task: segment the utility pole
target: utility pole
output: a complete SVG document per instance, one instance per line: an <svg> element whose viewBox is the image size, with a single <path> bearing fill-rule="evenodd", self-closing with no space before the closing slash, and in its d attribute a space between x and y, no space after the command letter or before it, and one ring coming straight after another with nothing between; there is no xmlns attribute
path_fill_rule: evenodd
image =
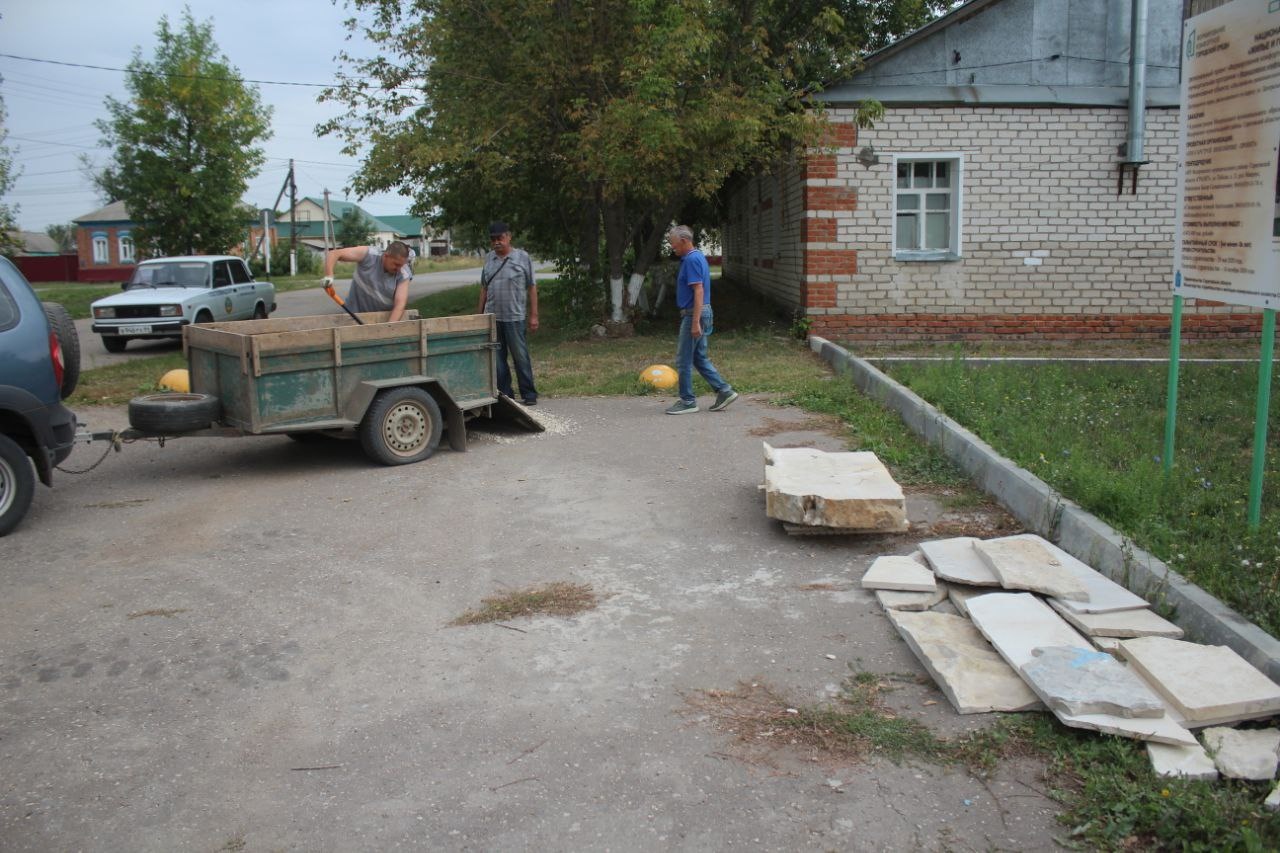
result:
<svg viewBox="0 0 1280 853"><path fill-rule="evenodd" d="M330 192L327 188L323 190L324 204L324 217L325 247L327 253L332 247L330 237L333 235L332 222L330 210Z"/></svg>
<svg viewBox="0 0 1280 853"><path fill-rule="evenodd" d="M294 172L294 162L292 157L289 161L288 179L290 190L290 275L297 275L297 240L296 209L297 205L296 196L296 182Z"/></svg>

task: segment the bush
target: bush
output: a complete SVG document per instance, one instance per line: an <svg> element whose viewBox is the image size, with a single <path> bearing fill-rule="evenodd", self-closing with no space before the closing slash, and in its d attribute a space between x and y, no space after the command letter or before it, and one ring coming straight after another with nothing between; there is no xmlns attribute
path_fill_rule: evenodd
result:
<svg viewBox="0 0 1280 853"><path fill-rule="evenodd" d="M265 263L261 257L252 258L248 263L255 278L281 276L290 276L289 252L284 244L273 249L271 260L271 267L269 274L265 267ZM297 274L319 274L321 262L319 255L304 247L300 247L297 252Z"/></svg>

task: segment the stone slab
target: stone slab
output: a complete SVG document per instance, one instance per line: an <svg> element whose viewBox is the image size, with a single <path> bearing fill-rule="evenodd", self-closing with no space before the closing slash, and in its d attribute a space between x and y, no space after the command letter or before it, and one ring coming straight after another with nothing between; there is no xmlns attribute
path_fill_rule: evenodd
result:
<svg viewBox="0 0 1280 853"><path fill-rule="evenodd" d="M1124 658L1155 687L1193 728L1265 717L1280 713L1280 687L1226 646L1212 646L1159 637L1141 637L1122 641L1120 651Z"/></svg>
<svg viewBox="0 0 1280 853"><path fill-rule="evenodd" d="M943 600L929 609L931 612L949 615L967 619L968 618L962 615L950 600Z"/></svg>
<svg viewBox="0 0 1280 853"><path fill-rule="evenodd" d="M1030 591L1065 599L1084 600L1088 598L1087 589L1074 573L1067 569L1059 558L1048 550L1040 539L1021 536L995 539L975 542L974 548L1005 589Z"/></svg>
<svg viewBox="0 0 1280 853"><path fill-rule="evenodd" d="M932 571L909 556L880 556L875 559L861 580L861 586L866 589L914 592L935 592L937 588L937 578Z"/></svg>
<svg viewBox="0 0 1280 853"><path fill-rule="evenodd" d="M977 587L952 583L947 583L949 598L961 614L968 617L967 602L974 597L994 592L990 587Z"/></svg>
<svg viewBox="0 0 1280 853"><path fill-rule="evenodd" d="M948 593L946 585L939 582L933 592L917 592L876 589L875 594L880 604L886 610L898 610L916 612L929 610L946 600Z"/></svg>
<svg viewBox="0 0 1280 853"><path fill-rule="evenodd" d="M1280 810L1280 785L1277 785L1266 798L1263 804L1266 809L1273 811Z"/></svg>
<svg viewBox="0 0 1280 853"><path fill-rule="evenodd" d="M959 714L967 714L997 711L1019 711L1042 707L1037 696L966 618L939 613L890 611L887 616Z"/></svg>
<svg viewBox="0 0 1280 853"><path fill-rule="evenodd" d="M1094 636L1089 638L1092 643L1100 650L1106 652L1114 657L1120 658L1119 650L1120 645L1123 641L1119 638L1103 637Z"/></svg>
<svg viewBox="0 0 1280 853"><path fill-rule="evenodd" d="M1216 780L1219 774L1213 760L1200 744L1183 746L1147 742L1146 746L1153 770L1158 776L1205 780Z"/></svg>
<svg viewBox="0 0 1280 853"><path fill-rule="evenodd" d="M921 542L919 548L937 575L946 580L973 586L992 587L1000 587L999 579L981 558L973 546L979 540L973 537L956 537L952 538Z"/></svg>
<svg viewBox="0 0 1280 853"><path fill-rule="evenodd" d="M1031 661L1035 649L1052 646L1064 646L1089 650L1091 646L1086 639L1072 628L1054 611L1034 595L1027 593L993 593L972 598L967 603L970 617L976 626L1008 663L1016 669ZM1055 716L1067 726L1095 730L1141 740L1152 740L1164 743L1192 745L1196 743L1194 736L1169 715L1158 718L1127 718L1106 714L1071 715L1054 710Z"/></svg>
<svg viewBox="0 0 1280 853"><path fill-rule="evenodd" d="M1085 613L1100 613L1149 608L1149 604L1145 599L1113 581L1050 541L1034 534L1019 534L1005 538L1010 540L1025 539L1037 542L1043 547L1083 584L1088 594L1088 599L1074 600L1063 599L1062 603L1074 612Z"/></svg>
<svg viewBox="0 0 1280 853"><path fill-rule="evenodd" d="M1275 777L1278 761L1277 751L1280 747L1280 730L1273 729L1247 730L1222 727L1211 727L1203 732L1204 742L1218 769L1224 777L1257 781L1270 780Z"/></svg>
<svg viewBox="0 0 1280 853"><path fill-rule="evenodd" d="M864 451L831 453L812 448L773 448L766 441L764 445L766 510L768 517L797 524L883 532L905 532L908 528L904 493L874 453Z"/></svg>
<svg viewBox="0 0 1280 853"><path fill-rule="evenodd" d="M1123 610L1104 613L1075 612L1059 599L1049 599L1048 603L1070 624L1090 638L1103 637L1124 639L1148 636L1156 636L1178 639L1184 636L1184 630L1148 609Z"/></svg>
<svg viewBox="0 0 1280 853"><path fill-rule="evenodd" d="M1111 714L1127 718L1148 718L1164 716L1164 704L1157 695L1119 661L1108 654L1091 649L1059 646L1033 649L1033 660L1019 667L1021 675L1045 701L1050 708L1070 715Z"/></svg>

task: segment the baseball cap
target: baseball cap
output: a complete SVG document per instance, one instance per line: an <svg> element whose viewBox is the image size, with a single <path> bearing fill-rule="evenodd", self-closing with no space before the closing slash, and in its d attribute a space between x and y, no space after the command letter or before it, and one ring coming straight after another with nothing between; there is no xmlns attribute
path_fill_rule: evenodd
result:
<svg viewBox="0 0 1280 853"><path fill-rule="evenodd" d="M507 223L500 221L495 221L490 224L488 229L490 237L499 236L511 230Z"/></svg>

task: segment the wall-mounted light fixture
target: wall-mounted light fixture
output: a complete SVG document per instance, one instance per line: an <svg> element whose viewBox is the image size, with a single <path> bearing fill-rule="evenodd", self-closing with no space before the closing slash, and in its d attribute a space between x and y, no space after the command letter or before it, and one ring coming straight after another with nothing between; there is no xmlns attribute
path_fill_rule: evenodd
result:
<svg viewBox="0 0 1280 853"><path fill-rule="evenodd" d="M862 148L856 155L856 160L865 167L869 168L880 163L880 159L873 146L867 145Z"/></svg>

